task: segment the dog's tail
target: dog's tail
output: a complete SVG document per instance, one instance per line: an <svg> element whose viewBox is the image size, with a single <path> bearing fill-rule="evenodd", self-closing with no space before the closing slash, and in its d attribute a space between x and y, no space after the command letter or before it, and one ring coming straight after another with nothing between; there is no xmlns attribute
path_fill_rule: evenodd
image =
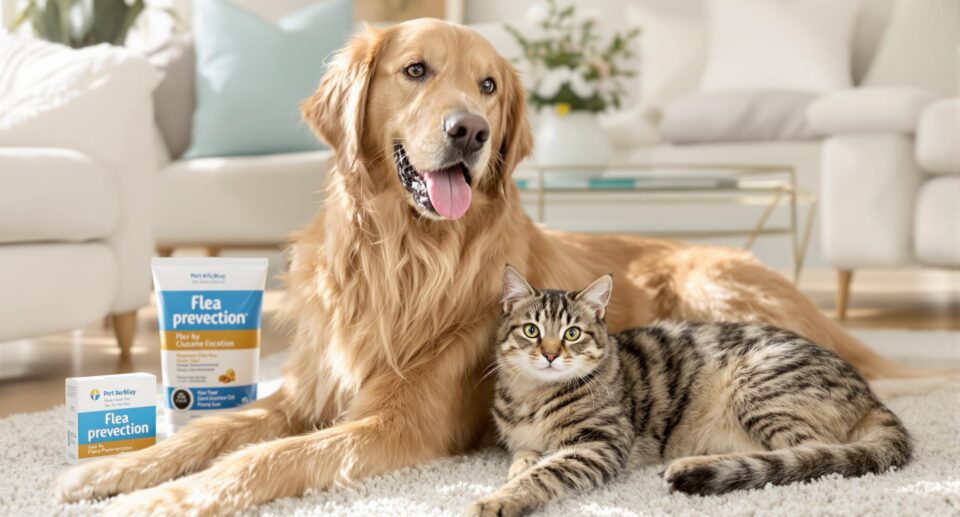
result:
<svg viewBox="0 0 960 517"><path fill-rule="evenodd" d="M889 379L928 381L916 383L917 386L924 385L933 386L960 380L960 370L945 368L924 368L908 366L889 360L868 347L858 339L845 331L837 324L824 316L823 318L829 325L824 329L828 335L825 342L833 345L834 350L857 368L863 376L870 380ZM909 383L899 383L904 386Z"/></svg>
<svg viewBox="0 0 960 517"><path fill-rule="evenodd" d="M923 377L876 379L869 382L872 391L880 398L886 400L892 398L904 396L915 396L924 395L942 389L960 389L960 371L955 370L944 375Z"/></svg>
<svg viewBox="0 0 960 517"><path fill-rule="evenodd" d="M818 312L818 321L811 322L820 326L817 331L809 333L819 335L814 341L829 346L841 356L856 367L859 372L870 381L870 387L882 400L901 396L922 395L941 389L954 389L960 387L960 369L932 368L918 368L897 363L886 358L874 351L857 338L847 332L837 323Z"/></svg>
<svg viewBox="0 0 960 517"><path fill-rule="evenodd" d="M837 473L845 477L856 477L871 473L881 473L893 467L900 467L908 463L912 450L910 439L900 420L886 408L879 404L870 410L857 427L854 442L843 444L806 444L784 449L754 453L696 457L679 460L666 470L665 481L671 490L700 495L718 494L740 489L763 488L766 484L781 485L814 479L830 474Z"/></svg>

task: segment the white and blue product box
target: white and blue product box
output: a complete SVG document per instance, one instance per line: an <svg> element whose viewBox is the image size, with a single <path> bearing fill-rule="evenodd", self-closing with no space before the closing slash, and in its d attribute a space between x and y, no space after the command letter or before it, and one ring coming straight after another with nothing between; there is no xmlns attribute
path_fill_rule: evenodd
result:
<svg viewBox="0 0 960 517"><path fill-rule="evenodd" d="M67 378L66 386L67 462L71 464L83 463L88 460L148 448L156 443L157 418L156 405L156 376L146 373L125 374Z"/></svg>

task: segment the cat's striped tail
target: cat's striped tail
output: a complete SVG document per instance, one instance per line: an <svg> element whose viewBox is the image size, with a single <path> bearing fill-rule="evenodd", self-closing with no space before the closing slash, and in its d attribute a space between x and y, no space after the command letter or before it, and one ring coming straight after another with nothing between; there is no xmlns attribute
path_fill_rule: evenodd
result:
<svg viewBox="0 0 960 517"><path fill-rule="evenodd" d="M664 474L665 481L672 491L703 495L718 494L740 489L761 488L767 484L780 485L815 479L836 472L847 478L883 472L893 467L901 467L908 462L912 449L910 438L899 419L884 406L877 406L869 412L859 425L852 442L843 444L828 444L808 443L788 448L764 452L680 458L671 463Z"/></svg>

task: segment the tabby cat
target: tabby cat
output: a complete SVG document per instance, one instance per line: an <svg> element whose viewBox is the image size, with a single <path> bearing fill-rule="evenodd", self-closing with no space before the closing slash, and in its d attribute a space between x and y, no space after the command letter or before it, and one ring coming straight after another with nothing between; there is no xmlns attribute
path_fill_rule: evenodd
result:
<svg viewBox="0 0 960 517"><path fill-rule="evenodd" d="M839 356L791 332L773 327L736 323L664 322L609 335L603 318L612 290L612 278L606 275L579 292L533 289L515 269L506 267L503 302L504 314L498 333L498 375L493 414L502 441L514 455L505 486L471 505L468 515L520 515L577 490L600 486L627 469L671 460L662 476L669 490L704 495L808 480L832 473L853 477L904 465L911 454L910 438L899 419L877 399L861 376Z"/></svg>

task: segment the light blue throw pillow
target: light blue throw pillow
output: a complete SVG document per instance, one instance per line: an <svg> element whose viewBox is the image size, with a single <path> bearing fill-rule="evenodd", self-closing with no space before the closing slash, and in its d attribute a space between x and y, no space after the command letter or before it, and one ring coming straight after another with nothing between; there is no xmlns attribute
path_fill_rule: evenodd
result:
<svg viewBox="0 0 960 517"><path fill-rule="evenodd" d="M325 59L334 51L343 46L353 27L352 0L325 0L297 10L274 24L226 0L194 0L194 27L196 58L196 105L193 117L192 141L183 158L281 153L324 149L300 117L299 104L315 90L323 73Z"/></svg>

